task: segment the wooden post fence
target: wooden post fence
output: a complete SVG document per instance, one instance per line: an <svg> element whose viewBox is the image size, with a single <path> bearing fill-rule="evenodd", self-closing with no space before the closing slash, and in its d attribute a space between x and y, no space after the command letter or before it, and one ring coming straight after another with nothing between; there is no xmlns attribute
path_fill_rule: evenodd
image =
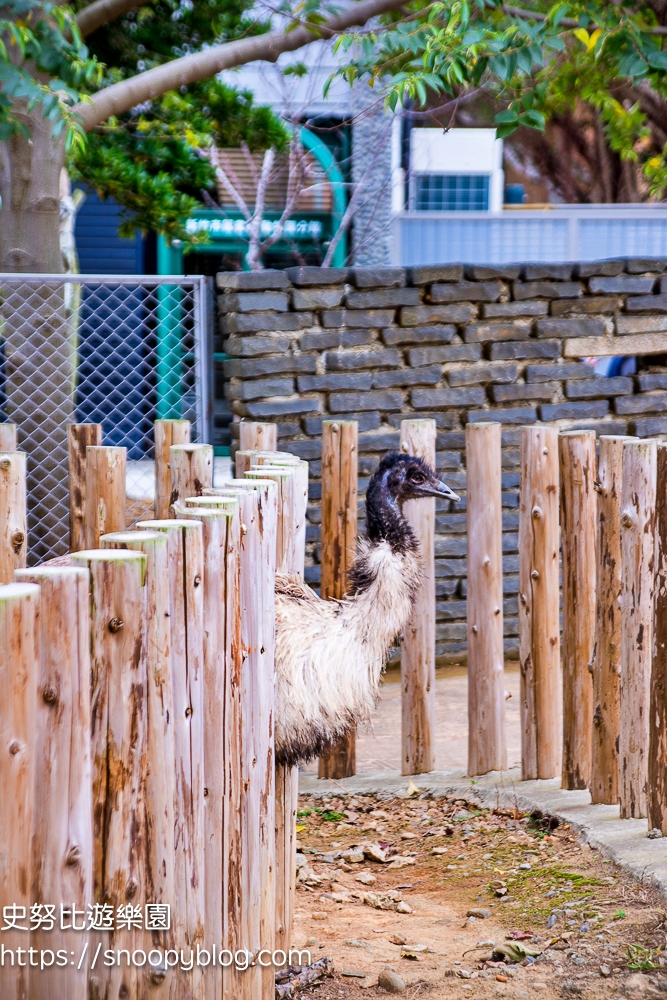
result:
<svg viewBox="0 0 667 1000"><path fill-rule="evenodd" d="M68 424L68 466L70 547L72 553L86 548L85 526L86 508L86 471L87 447L102 447L102 424Z"/></svg>
<svg viewBox="0 0 667 1000"><path fill-rule="evenodd" d="M171 495L171 482L170 449L172 445L185 445L190 444L191 436L191 426L189 420L170 420L164 419L154 421L155 486L155 519L164 519L170 517Z"/></svg>
<svg viewBox="0 0 667 1000"><path fill-rule="evenodd" d="M321 595L323 599L332 598L340 599L346 594L348 574L356 553L357 531L358 451L358 423L354 421L342 421L324 420L322 426L322 456ZM341 741L321 755L318 766L318 777L339 779L356 774L356 730L352 727Z"/></svg>
<svg viewBox="0 0 667 1000"><path fill-rule="evenodd" d="M562 717L560 672L559 581L558 559L559 545L559 487L558 432L554 427L539 425L521 428L520 467L521 473L519 527L519 630L521 686L522 779L553 778L559 773L561 762Z"/></svg>
<svg viewBox="0 0 667 1000"><path fill-rule="evenodd" d="M596 607L596 494L594 488L596 464L596 439L594 430L582 430L559 434L562 567L562 607L563 733L562 787L568 789L589 788L591 778L593 698L593 683L590 668L594 648Z"/></svg>
<svg viewBox="0 0 667 1000"><path fill-rule="evenodd" d="M277 425L273 423L251 422L242 421L239 425L239 450L244 451L254 450L258 451L262 450L275 452L277 447Z"/></svg>
<svg viewBox="0 0 667 1000"><path fill-rule="evenodd" d="M101 534L125 530L126 492L126 449L119 447L88 446L86 452L86 475L84 531L86 548L90 550L98 548Z"/></svg>
<svg viewBox="0 0 667 1000"><path fill-rule="evenodd" d="M667 443L660 442L657 446L654 590L653 636L649 722L648 785L647 808L649 830L657 830L667 836Z"/></svg>
<svg viewBox="0 0 667 1000"><path fill-rule="evenodd" d="M14 571L26 566L28 542L27 524L26 469L26 453L15 452L0 452L0 584L12 582Z"/></svg>
<svg viewBox="0 0 667 1000"><path fill-rule="evenodd" d="M422 566L422 582L411 617L405 628L401 652L401 712L402 716L401 743L401 768L404 775L430 772L435 766L435 574L434 558L435 498L408 501L404 506L404 512L419 543ZM402 420L400 442L402 451L423 458L431 467L435 467L436 449L436 425L434 420Z"/></svg>
<svg viewBox="0 0 667 1000"><path fill-rule="evenodd" d="M466 430L467 509L468 572L467 587L468 693L468 774L472 776L506 768L503 612L501 473L501 425L497 423L467 423Z"/></svg>
<svg viewBox="0 0 667 1000"><path fill-rule="evenodd" d="M40 645L40 590L35 584L20 582L0 586L0 744L3 760L0 769L0 802L4 803L0 817L0 912L4 912L4 907L25 907L25 913L29 914L32 901L32 837L34 826L34 783L37 754L37 700ZM30 968L26 962L22 968L7 961L0 963L0 996L10 998L28 998ZM2 933L2 943L7 949L27 948L25 931L9 929ZM37 976L41 974L38 970L32 973Z"/></svg>
<svg viewBox="0 0 667 1000"><path fill-rule="evenodd" d="M115 915L119 907L129 904L143 908L147 900L145 797L148 766L147 741L145 603L146 556L140 552L95 550L73 554L73 565L89 569L91 602L90 638L92 689L91 744L94 832L93 885L95 902L111 905ZM124 965L106 969L103 965L90 973L91 988L101 995L124 996L131 1000L140 1000L142 971ZM133 951L147 944L145 931L125 928L92 933L90 943L100 942L103 948L124 948Z"/></svg>
<svg viewBox="0 0 667 1000"><path fill-rule="evenodd" d="M14 423L0 422L0 452L12 452L18 450L17 428Z"/></svg>
<svg viewBox="0 0 667 1000"><path fill-rule="evenodd" d="M35 725L34 827L32 840L31 903L56 906L57 920L52 930L32 930L29 944L36 949L79 953L89 939L87 931L61 929L60 907L75 907L81 915L93 898L93 821L90 729L91 721L89 596L89 573L83 568L44 566L16 572L17 582L40 585L40 650L34 668L38 672ZM87 995L88 968L68 963L66 967L51 965L33 973L29 994L31 1000L50 1000L57 997L82 997Z"/></svg>
<svg viewBox="0 0 667 1000"><path fill-rule="evenodd" d="M169 450L170 460L170 507L175 504L182 503L186 498L202 495L204 490L213 486L213 446L205 444L190 444L188 445L172 445Z"/></svg>
<svg viewBox="0 0 667 1000"><path fill-rule="evenodd" d="M600 436L598 470L595 488L597 492L596 633L592 662L593 678L593 719L591 775L590 789L592 803L616 804L618 800L618 779L619 769L618 746L620 727L621 612L619 604L622 583L621 572L621 529L620 524L623 456L623 445L626 438L622 436Z"/></svg>
<svg viewBox="0 0 667 1000"><path fill-rule="evenodd" d="M657 452L656 440L627 440L623 444L621 519L622 582L621 601L621 679L619 765L619 797L621 818L645 817L647 813L650 683L652 648L654 581L653 577Z"/></svg>

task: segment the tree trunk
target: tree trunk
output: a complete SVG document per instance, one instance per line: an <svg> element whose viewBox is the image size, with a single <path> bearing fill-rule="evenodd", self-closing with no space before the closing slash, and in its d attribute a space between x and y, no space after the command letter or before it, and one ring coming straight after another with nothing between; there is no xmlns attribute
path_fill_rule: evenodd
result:
<svg viewBox="0 0 667 1000"><path fill-rule="evenodd" d="M27 285L6 285L0 289L0 320L4 325L7 383L6 418L18 425L19 447L28 453L28 481L31 562L68 552L67 424L74 421L74 377L76 365L76 346L62 286L32 283ZM30 141L18 134L0 144L0 271L62 273L63 267L60 240L59 204L60 172L64 163L64 137L52 139L52 122L42 116L41 108L22 114L19 106L18 115L29 131Z"/></svg>

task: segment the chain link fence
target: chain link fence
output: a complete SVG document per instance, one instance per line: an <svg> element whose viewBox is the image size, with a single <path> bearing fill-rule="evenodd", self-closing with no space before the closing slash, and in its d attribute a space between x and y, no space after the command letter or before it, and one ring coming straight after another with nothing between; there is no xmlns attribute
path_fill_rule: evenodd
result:
<svg viewBox="0 0 667 1000"><path fill-rule="evenodd" d="M104 444L127 448L128 526L150 508L154 495L153 420L183 418L192 421L192 441L211 441L212 420L212 338L213 292L211 279L202 276L50 275L0 274L0 420L17 424L18 447L28 455L29 560L32 565L69 551L69 512L67 456L67 424L75 422L101 423Z"/></svg>

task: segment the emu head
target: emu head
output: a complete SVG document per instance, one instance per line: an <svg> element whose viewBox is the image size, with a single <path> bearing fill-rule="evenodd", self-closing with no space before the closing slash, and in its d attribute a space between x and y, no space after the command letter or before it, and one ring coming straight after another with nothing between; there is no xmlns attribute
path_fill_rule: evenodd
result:
<svg viewBox="0 0 667 1000"><path fill-rule="evenodd" d="M392 500L401 507L406 500L433 497L457 501L460 499L444 482L440 480L432 468L425 461L418 457L397 452L389 452L382 460L368 487L368 494L378 493L384 494L385 498Z"/></svg>

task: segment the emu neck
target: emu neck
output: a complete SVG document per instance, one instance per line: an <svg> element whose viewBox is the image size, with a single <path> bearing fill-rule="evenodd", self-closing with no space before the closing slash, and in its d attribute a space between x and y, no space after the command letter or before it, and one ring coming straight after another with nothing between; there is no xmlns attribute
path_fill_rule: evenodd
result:
<svg viewBox="0 0 667 1000"><path fill-rule="evenodd" d="M368 493L366 500L368 537L373 545L385 540L389 544L393 552L401 554L417 551L418 545L411 528L403 514L402 507L399 502L385 487L382 482L373 491Z"/></svg>

